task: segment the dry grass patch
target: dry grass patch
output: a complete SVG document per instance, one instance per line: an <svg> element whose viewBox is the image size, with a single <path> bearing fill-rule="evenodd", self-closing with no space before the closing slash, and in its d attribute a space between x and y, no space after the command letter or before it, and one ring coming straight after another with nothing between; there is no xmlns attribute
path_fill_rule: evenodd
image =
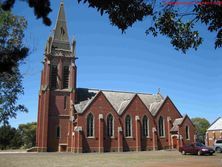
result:
<svg viewBox="0 0 222 167"><path fill-rule="evenodd" d="M96 167L100 166L105 167L141 167L145 166L160 167L179 167L177 166L184 167L189 167L193 166L198 167L222 167L222 154L217 154L214 156L195 156L190 155L182 156L179 152L175 151L147 151L145 152L134 152L112 153L101 153L103 154L95 153L78 154L70 153L12 153L8 154L4 153L0 153L0 167L78 167L82 166L87 167Z"/></svg>

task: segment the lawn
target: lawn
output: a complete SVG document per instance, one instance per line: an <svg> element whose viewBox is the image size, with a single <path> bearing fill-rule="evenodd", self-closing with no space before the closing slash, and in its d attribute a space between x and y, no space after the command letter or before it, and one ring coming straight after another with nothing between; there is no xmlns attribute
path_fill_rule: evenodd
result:
<svg viewBox="0 0 222 167"><path fill-rule="evenodd" d="M127 166L132 167L143 167L147 166L154 167L200 167L222 167L222 154L216 154L213 156L208 156L182 155L176 151L147 151L145 152L134 152L112 153L87 153L83 154L65 153L6 153L0 152L0 167L75 167L75 166L79 167L83 166L90 167L95 167L99 166L106 167L123 167Z"/></svg>

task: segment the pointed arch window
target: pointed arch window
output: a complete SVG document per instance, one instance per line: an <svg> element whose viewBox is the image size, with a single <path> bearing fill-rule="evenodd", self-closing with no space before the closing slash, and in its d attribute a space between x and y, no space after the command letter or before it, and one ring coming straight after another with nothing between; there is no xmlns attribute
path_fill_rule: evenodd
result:
<svg viewBox="0 0 222 167"><path fill-rule="evenodd" d="M160 137L164 137L165 136L164 125L164 120L162 116L160 116L158 121L158 125L159 135Z"/></svg>
<svg viewBox="0 0 222 167"><path fill-rule="evenodd" d="M190 138L189 126L186 126L186 130L185 128L186 132L186 139L189 140Z"/></svg>
<svg viewBox="0 0 222 167"><path fill-rule="evenodd" d="M125 133L126 137L131 137L132 135L132 120L130 116L128 114L125 119Z"/></svg>
<svg viewBox="0 0 222 167"><path fill-rule="evenodd" d="M114 120L112 115L110 113L107 118L107 136L109 137L113 137L114 135L114 131L113 133L114 127L113 129L114 124Z"/></svg>
<svg viewBox="0 0 222 167"><path fill-rule="evenodd" d="M147 116L144 116L142 120L142 133L144 137L149 137L149 118L148 120Z"/></svg>
<svg viewBox="0 0 222 167"><path fill-rule="evenodd" d="M94 135L94 119L92 114L90 113L87 117L87 137L93 137Z"/></svg>

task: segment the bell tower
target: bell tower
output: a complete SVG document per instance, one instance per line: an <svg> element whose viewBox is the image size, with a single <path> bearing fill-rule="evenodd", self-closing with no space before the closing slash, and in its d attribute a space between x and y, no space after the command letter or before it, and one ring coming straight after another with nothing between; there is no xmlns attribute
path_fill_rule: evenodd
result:
<svg viewBox="0 0 222 167"><path fill-rule="evenodd" d="M37 150L42 152L43 151L69 151L71 150L73 123L75 113L74 108L75 100L76 80L76 76L77 68L75 62L76 57L75 52L75 47L76 43L74 39L71 44L69 40L64 9L64 4L65 3L61 2L57 19L55 28L53 31L52 35L48 38L45 49L43 65L43 69L41 73L41 81L39 94L38 109L38 118L36 140Z"/></svg>

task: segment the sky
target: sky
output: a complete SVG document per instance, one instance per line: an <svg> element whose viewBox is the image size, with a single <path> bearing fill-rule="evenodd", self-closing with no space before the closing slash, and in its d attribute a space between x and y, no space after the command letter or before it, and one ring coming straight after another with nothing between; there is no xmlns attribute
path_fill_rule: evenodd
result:
<svg viewBox="0 0 222 167"><path fill-rule="evenodd" d="M145 32L150 23L149 18L145 18L142 22L137 22L123 34L117 27L111 25L107 15L101 16L94 8L89 8L83 4L78 4L76 0L64 0L65 11L70 42L73 38L77 41L76 54L78 58L76 62L78 70L77 75L77 87L127 91L157 94L159 88L162 95L170 97L182 115L188 114L191 118L198 117L207 118L211 124L217 118L222 115L222 54L221 49L214 50L215 34L212 34L207 31L205 26L198 25L198 29L204 38L204 41L197 51L191 49L185 54L175 50L170 43L169 39L160 35L156 38L146 35ZM33 9L29 8L25 2L17 1L13 9L13 13L17 15L23 16L28 20L28 25L25 33L24 44L30 48L30 54L20 68L23 76L24 95L19 97L18 103L25 104L29 111L28 113L19 113L16 119L11 119L10 124L15 127L21 124L29 122L37 121L38 101L38 96L40 85L40 74L43 67L42 63L44 56L44 50L46 42L55 25L60 3L60 0L53 0L51 3L52 11L49 16L52 22L50 27L44 25L41 19L36 19L34 15Z"/></svg>

